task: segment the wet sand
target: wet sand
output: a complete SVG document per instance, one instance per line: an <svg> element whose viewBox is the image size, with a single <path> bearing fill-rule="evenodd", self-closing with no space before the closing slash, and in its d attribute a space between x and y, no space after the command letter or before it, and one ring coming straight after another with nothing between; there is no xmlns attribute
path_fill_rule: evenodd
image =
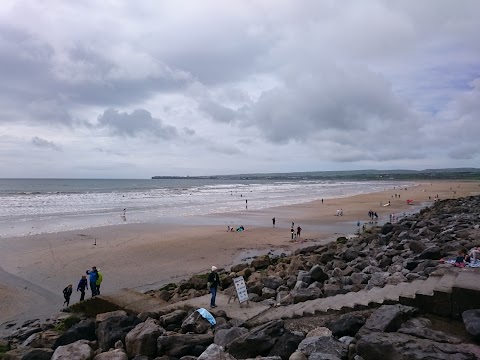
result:
<svg viewBox="0 0 480 360"><path fill-rule="evenodd" d="M480 194L480 181L437 181L419 183L407 189L389 189L381 192L327 200L273 208L256 211L248 211L192 217L175 224L127 224L72 231L13 238L0 239L0 263L7 276L0 276L0 301L7 311L0 313L0 324L13 319L34 317L37 298L42 300L42 312L60 310L63 300L61 293L63 288L71 282L74 287L72 302L78 301L79 293L75 292L77 283L84 272L94 264L102 271L104 278L101 292L106 293L125 287L145 290L158 287L169 282L176 282L194 273L205 272L213 265L225 267L230 265L243 254L265 252L271 249L290 251L312 242L328 242L340 236L354 234L357 230L357 222L369 222L368 210L376 211L379 216L379 224L388 221L391 212L399 216L415 212L433 202L433 198L438 194L440 199ZM292 242L290 236L291 221L302 227L301 242ZM234 226L245 225L246 232L226 232L227 225ZM336 210L342 208L344 216L335 216ZM406 205L406 199L414 199L414 205ZM276 217L276 228L272 227L272 217ZM389 200L392 205L383 207ZM400 198L395 198L393 194L400 194Z"/></svg>

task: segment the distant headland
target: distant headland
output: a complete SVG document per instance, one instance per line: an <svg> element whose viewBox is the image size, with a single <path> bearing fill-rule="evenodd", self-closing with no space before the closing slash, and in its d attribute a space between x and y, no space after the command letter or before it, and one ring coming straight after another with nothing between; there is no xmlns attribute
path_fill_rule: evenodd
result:
<svg viewBox="0 0 480 360"><path fill-rule="evenodd" d="M405 170L363 170L341 171L325 171L303 172L281 173L262 173L246 174L224 175L198 176L153 176L152 179L175 179L196 180L200 179L207 180L209 179L214 180L359 180L434 180L451 179L480 180L480 169L476 168L448 168L446 169Z"/></svg>

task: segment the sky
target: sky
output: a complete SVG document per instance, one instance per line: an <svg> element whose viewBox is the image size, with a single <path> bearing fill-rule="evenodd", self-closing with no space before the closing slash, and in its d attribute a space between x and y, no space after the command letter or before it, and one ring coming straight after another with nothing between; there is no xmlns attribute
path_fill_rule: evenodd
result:
<svg viewBox="0 0 480 360"><path fill-rule="evenodd" d="M266 0L218 1L154 0L125 1L1 0L0 8L0 178L148 178L155 175L197 175L372 169L416 169L458 167L480 167L480 0L428 0Z"/></svg>

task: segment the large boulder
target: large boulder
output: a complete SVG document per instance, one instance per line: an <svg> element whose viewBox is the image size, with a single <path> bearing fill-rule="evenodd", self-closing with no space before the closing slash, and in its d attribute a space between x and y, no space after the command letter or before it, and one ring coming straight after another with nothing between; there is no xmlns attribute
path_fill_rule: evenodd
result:
<svg viewBox="0 0 480 360"><path fill-rule="evenodd" d="M254 357L258 355L265 356L267 355L284 332L284 322L281 320L274 320L254 328L248 333L236 339L227 346L228 352L237 358L243 358Z"/></svg>
<svg viewBox="0 0 480 360"><path fill-rule="evenodd" d="M397 304L393 305L383 305L374 312L367 320L364 325L357 334L357 336L372 332L393 332L398 330L403 323L413 317L418 313L418 309L413 307Z"/></svg>
<svg viewBox="0 0 480 360"><path fill-rule="evenodd" d="M263 256L260 256L255 258L251 263L251 268L252 266L255 270L267 268L270 265L271 261L269 256L267 255Z"/></svg>
<svg viewBox="0 0 480 360"><path fill-rule="evenodd" d="M477 346L464 344L457 345L442 343L424 339L419 339L410 335L399 333L390 333L374 332L363 335L359 339L356 346L357 354L365 360L395 360L399 359L418 360L429 359L434 360L472 360L477 359L480 354Z"/></svg>
<svg viewBox="0 0 480 360"><path fill-rule="evenodd" d="M214 338L213 335L207 334L177 334L179 335L160 336L157 340L157 356L165 355L178 358L188 355L192 355L196 348L201 347L206 347L212 344Z"/></svg>
<svg viewBox="0 0 480 360"><path fill-rule="evenodd" d="M427 339L439 342L455 344L461 343L461 339L444 333L440 331L430 329L431 321L425 318L414 318L404 322L398 332L414 336L418 338Z"/></svg>
<svg viewBox="0 0 480 360"><path fill-rule="evenodd" d="M468 333L472 335L477 341L480 341L480 309L474 309L472 310L468 310L463 312L462 314L462 318L466 329Z"/></svg>
<svg viewBox="0 0 480 360"><path fill-rule="evenodd" d="M93 360L128 360L128 357L126 353L121 349L116 349L114 350L102 353L99 354L94 357Z"/></svg>
<svg viewBox="0 0 480 360"><path fill-rule="evenodd" d="M159 322L155 319L149 318L144 322L139 324L126 335L125 340L126 350L129 357L131 358L142 355L152 357L156 356L157 350L157 339L165 330L159 326Z"/></svg>
<svg viewBox="0 0 480 360"><path fill-rule="evenodd" d="M390 274L387 272L377 272L372 275L372 276L368 282L367 287L366 285L365 290L369 290L373 288L374 287L384 287Z"/></svg>
<svg viewBox="0 0 480 360"><path fill-rule="evenodd" d="M220 346L227 347L231 342L249 332L248 331L247 329L242 327L236 327L236 326L229 329L221 329L216 331L215 334L214 339L214 343Z"/></svg>
<svg viewBox="0 0 480 360"><path fill-rule="evenodd" d="M61 335L59 332L52 330L46 330L46 331L38 333L33 334L25 340L22 344L23 347L44 348L54 348L54 344Z"/></svg>
<svg viewBox="0 0 480 360"><path fill-rule="evenodd" d="M230 271L236 273L241 271L249 267L250 266L246 263L241 263L232 266Z"/></svg>
<svg viewBox="0 0 480 360"><path fill-rule="evenodd" d="M221 346L214 344L210 344L207 348L197 359L198 360L236 360L233 356L225 352L224 348Z"/></svg>
<svg viewBox="0 0 480 360"><path fill-rule="evenodd" d="M298 350L307 355L310 360L314 354L318 353L331 355L342 359L346 358L347 354L347 346L331 336L317 336L313 337L308 337L303 340L298 346Z"/></svg>
<svg viewBox="0 0 480 360"><path fill-rule="evenodd" d="M132 329L142 321L135 316L130 316L122 315L120 316L116 316L110 317L103 321L99 322L96 332L99 346L103 351L107 351L111 348L113 348L116 341L120 340L124 342L126 334L132 330Z"/></svg>
<svg viewBox="0 0 480 360"><path fill-rule="evenodd" d="M278 340L274 346L271 350L268 355L271 356L279 356L283 360L288 360L290 356L294 353L301 341L306 337L301 333L293 333L287 330Z"/></svg>
<svg viewBox="0 0 480 360"><path fill-rule="evenodd" d="M324 283L323 282L328 279L328 275L326 274L324 270L319 264L315 265L310 269L309 274L312 280Z"/></svg>
<svg viewBox="0 0 480 360"><path fill-rule="evenodd" d="M211 324L204 318L202 317L198 311L194 311L188 316L185 319L182 323L181 328L183 333L192 332L196 334L203 334L207 332L207 330L211 328Z"/></svg>
<svg viewBox="0 0 480 360"><path fill-rule="evenodd" d="M0 358L3 360L50 360L54 351L52 349L42 348L26 348L20 347L15 349L8 351Z"/></svg>
<svg viewBox="0 0 480 360"><path fill-rule="evenodd" d="M159 317L160 325L163 327L167 327L170 325L174 324L178 324L178 327L180 327L183 321L187 315L187 312L183 310L176 310L172 312Z"/></svg>
<svg viewBox="0 0 480 360"><path fill-rule="evenodd" d="M270 276L262 278L262 282L264 286L269 288L275 290L280 286L284 284L284 280L280 277L278 276Z"/></svg>
<svg viewBox="0 0 480 360"><path fill-rule="evenodd" d="M117 310L113 311L104 313L97 314L95 320L97 324L108 319L108 318L120 316L127 316L127 315L126 311L122 310Z"/></svg>
<svg viewBox="0 0 480 360"><path fill-rule="evenodd" d="M66 345L58 347L53 354L50 360L90 360L94 357L94 352L86 340L80 340L73 343Z"/></svg>
<svg viewBox="0 0 480 360"><path fill-rule="evenodd" d="M297 303L315 299L320 298L323 296L322 292L319 288L313 287L315 288L305 288L294 290L291 291L290 294L293 300L293 304Z"/></svg>
<svg viewBox="0 0 480 360"><path fill-rule="evenodd" d="M439 247L435 245L427 248L419 255L418 256L419 259L429 259L438 260L442 258L444 256L443 255Z"/></svg>
<svg viewBox="0 0 480 360"><path fill-rule="evenodd" d="M79 340L87 340L91 341L96 340L95 327L95 323L92 319L88 319L79 322L68 329L62 335L58 337L54 344L53 348L55 349L59 346L63 346L75 342Z"/></svg>
<svg viewBox="0 0 480 360"><path fill-rule="evenodd" d="M327 326L332 332L333 335L338 338L345 336L355 336L356 334L365 323L365 319L363 316L350 313L348 313L339 317L339 318L328 323Z"/></svg>

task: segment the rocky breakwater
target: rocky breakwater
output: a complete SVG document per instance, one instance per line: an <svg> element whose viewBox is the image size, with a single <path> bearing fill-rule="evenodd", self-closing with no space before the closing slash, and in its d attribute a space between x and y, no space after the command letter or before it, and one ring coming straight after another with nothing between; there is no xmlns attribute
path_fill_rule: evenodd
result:
<svg viewBox="0 0 480 360"><path fill-rule="evenodd" d="M457 336L435 329L431 320L423 316L417 308L397 304L393 305L384 305L369 314L354 312L334 317L323 326L293 330L280 318L252 328L237 319L229 319L222 310L211 311L217 323L213 326L193 309L188 311L176 310L165 314L152 312L129 316L125 311L116 311L97 315L96 319L80 318L66 318L45 330L45 324L29 324L40 330L27 337L27 327L0 341L0 347L9 351L2 353L2 360L193 360L234 360L238 359L283 360L390 360L407 359L472 360L480 358L480 348L477 344L480 316L477 311L466 312L464 321L471 336ZM60 329L58 325L63 325L67 323L73 323L68 329Z"/></svg>
<svg viewBox="0 0 480 360"><path fill-rule="evenodd" d="M227 271L220 270L221 287L229 292L233 292L233 278L241 276L245 279L248 289L250 301L271 305L285 305L367 289L427 278L438 268L442 258L455 257L459 249L480 246L480 196L441 201L415 215L402 219L396 223L387 223L381 227L373 228L355 237L349 239L342 237L327 245L313 245L298 250L291 256L270 257L266 256L256 258L250 264L244 263L236 264ZM207 294L205 274L193 277L178 284L170 284L163 288L149 293L171 303Z"/></svg>
<svg viewBox="0 0 480 360"><path fill-rule="evenodd" d="M182 309L134 314L118 311L100 314L94 319L79 315L41 324L37 321L24 324L0 342L0 353L4 360L55 359L110 360L121 359L149 360L238 359L301 360L437 359L479 360L480 311L474 309L462 313L467 335L448 334L434 327L431 321L416 308L402 305L383 305L366 317L355 312L336 316L323 327L312 328L297 326L295 330L280 318L255 326L228 317L221 307L210 311L217 321L214 327L194 309ZM294 304L310 300L392 284L427 278L440 266L439 259L456 253L459 248L479 245L480 197L470 197L463 199L442 201L416 215L392 224L388 223L351 239L341 238L327 245L314 245L296 251L293 255L274 258L268 256L257 258L249 264L238 264L221 273L222 287L228 291L232 290L232 278L243 275L248 287L250 300L274 306ZM195 276L188 280L150 293L172 303L206 293L204 276Z"/></svg>

